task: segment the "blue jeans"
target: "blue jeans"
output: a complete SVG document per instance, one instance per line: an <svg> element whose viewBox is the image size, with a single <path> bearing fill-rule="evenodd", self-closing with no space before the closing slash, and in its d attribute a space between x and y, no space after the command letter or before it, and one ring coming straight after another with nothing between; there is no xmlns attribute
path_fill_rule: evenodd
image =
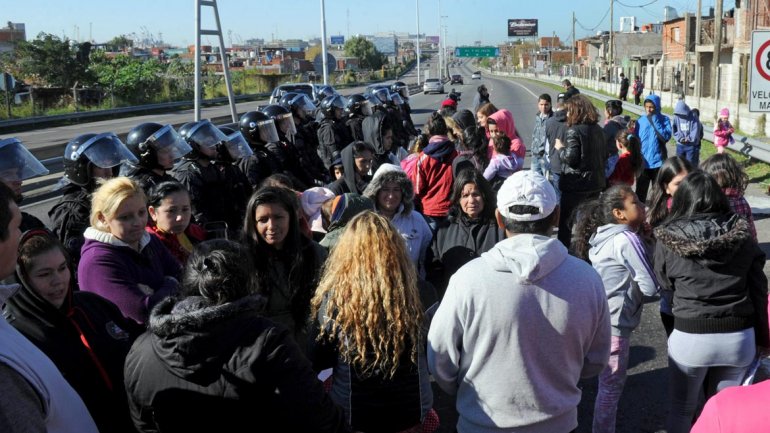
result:
<svg viewBox="0 0 770 433"><path fill-rule="evenodd" d="M697 168L699 164L699 159L701 144L690 144L676 143L676 152L677 156L684 158L692 164L693 168Z"/></svg>
<svg viewBox="0 0 770 433"><path fill-rule="evenodd" d="M547 171L549 171L549 164L545 157L546 156L538 156L534 152L531 157L531 170L544 176L546 176Z"/></svg>
<svg viewBox="0 0 770 433"><path fill-rule="evenodd" d="M552 172L550 174L550 181L555 190L556 194L557 194L557 198L561 198L561 192L559 188L559 185L560 173L556 173Z"/></svg>

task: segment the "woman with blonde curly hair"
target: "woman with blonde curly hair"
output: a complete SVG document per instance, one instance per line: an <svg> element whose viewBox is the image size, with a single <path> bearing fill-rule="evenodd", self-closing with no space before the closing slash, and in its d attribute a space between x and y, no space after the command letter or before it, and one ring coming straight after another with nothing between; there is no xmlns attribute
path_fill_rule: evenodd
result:
<svg viewBox="0 0 770 433"><path fill-rule="evenodd" d="M417 277L403 240L387 218L367 210L351 220L328 261L318 288L311 302L316 334L309 355L317 370L333 368L333 381L330 394L335 403L345 410L346 419L355 431L399 432L404 431L422 431L422 424L432 405L432 396L426 363L423 315L417 285Z"/></svg>

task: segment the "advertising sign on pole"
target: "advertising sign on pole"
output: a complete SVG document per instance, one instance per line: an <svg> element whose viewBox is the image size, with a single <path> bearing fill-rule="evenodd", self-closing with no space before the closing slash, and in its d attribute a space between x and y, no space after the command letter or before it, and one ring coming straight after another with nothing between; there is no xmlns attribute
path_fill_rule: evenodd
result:
<svg viewBox="0 0 770 433"><path fill-rule="evenodd" d="M538 19L508 19L508 37L530 37L538 35Z"/></svg>
<svg viewBox="0 0 770 433"><path fill-rule="evenodd" d="M345 41L344 40L344 35L340 35L336 36L332 35L334 36L330 36L330 41L332 45L344 45Z"/></svg>

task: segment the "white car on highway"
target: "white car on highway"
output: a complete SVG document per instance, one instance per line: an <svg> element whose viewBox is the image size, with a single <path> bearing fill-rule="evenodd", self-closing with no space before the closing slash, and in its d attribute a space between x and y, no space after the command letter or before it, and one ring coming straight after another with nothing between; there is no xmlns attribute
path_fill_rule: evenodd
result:
<svg viewBox="0 0 770 433"><path fill-rule="evenodd" d="M425 80L423 87L424 94L428 94L430 92L434 92L442 94L444 93L444 89L443 84L438 78L430 78Z"/></svg>
<svg viewBox="0 0 770 433"><path fill-rule="evenodd" d="M481 72L479 71L475 71L477 72L473 72L471 76L471 79L481 79Z"/></svg>

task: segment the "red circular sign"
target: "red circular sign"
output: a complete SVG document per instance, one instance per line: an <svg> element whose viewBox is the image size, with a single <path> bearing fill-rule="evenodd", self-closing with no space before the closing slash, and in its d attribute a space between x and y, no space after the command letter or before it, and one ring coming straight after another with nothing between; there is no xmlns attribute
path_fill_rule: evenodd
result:
<svg viewBox="0 0 770 433"><path fill-rule="evenodd" d="M766 80L770 81L770 72L765 70L763 67L762 62L763 57L766 50L770 45L770 39L761 45L758 50L755 60L755 66L759 74Z"/></svg>

